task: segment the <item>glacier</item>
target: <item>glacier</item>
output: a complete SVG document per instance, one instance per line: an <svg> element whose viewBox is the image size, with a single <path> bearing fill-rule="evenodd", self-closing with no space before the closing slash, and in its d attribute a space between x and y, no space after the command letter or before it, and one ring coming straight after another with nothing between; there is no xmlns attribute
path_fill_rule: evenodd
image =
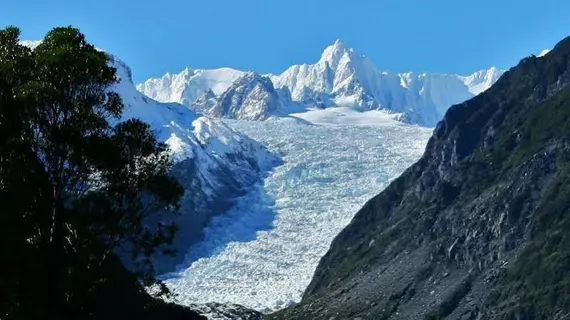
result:
<svg viewBox="0 0 570 320"><path fill-rule="evenodd" d="M379 192L410 165L421 156L432 129L400 123L393 114L382 111L357 112L349 108L335 108L323 110L317 109L297 114L293 117L270 118L265 121L223 120L226 125L265 144L269 150L283 158L283 164L270 171L266 178L237 201L235 206L226 214L214 217L204 232L204 240L188 249L184 263L178 266L178 271L164 276L166 283L176 295L173 301L188 305L211 302L234 303L265 312L279 309L299 301L310 280L319 260L327 250L332 240L349 222L358 209L370 198Z"/></svg>
<svg viewBox="0 0 570 320"><path fill-rule="evenodd" d="M226 68L211 70L185 69L182 73L149 80L135 87L129 67L116 57L110 56L120 81L113 89L122 97L125 107L122 119L139 118L152 126L158 138L169 146L175 165L172 171L186 190L182 203L182 215L175 218L181 229L174 245L181 255L175 258L155 261L158 271L175 294L174 301L208 313L225 309L239 309L238 304L264 312L276 310L298 302L310 280L319 260L327 251L331 241L349 222L361 206L421 156L433 129L403 123L402 121L431 126L451 104L470 97L492 85L503 71L493 68L465 76L434 74L390 74L376 70L369 60L338 41L324 51L320 61L313 65L293 66L281 75L263 75ZM221 118L240 118L249 120L214 119L203 114Z"/></svg>

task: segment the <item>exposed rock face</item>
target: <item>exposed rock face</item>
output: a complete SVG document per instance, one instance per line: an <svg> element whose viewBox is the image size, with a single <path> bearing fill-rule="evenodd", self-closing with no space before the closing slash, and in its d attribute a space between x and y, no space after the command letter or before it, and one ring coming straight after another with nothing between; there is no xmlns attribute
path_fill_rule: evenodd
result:
<svg viewBox="0 0 570 320"><path fill-rule="evenodd" d="M204 114L208 112L217 102L217 97L213 91L209 89L208 89L193 103L191 108L196 112L198 112Z"/></svg>
<svg viewBox="0 0 570 320"><path fill-rule="evenodd" d="M289 94L275 89L270 79L253 72L249 72L235 81L217 100L215 104L208 110L207 114L214 117L249 120L263 120L273 115L282 115L286 114L286 108L293 104Z"/></svg>
<svg viewBox="0 0 570 320"><path fill-rule="evenodd" d="M278 319L567 319L570 311L570 38L566 38L551 52L543 57L528 57L500 78L493 87L465 103L453 106L437 126L422 158L380 194L372 199L360 210L347 228L335 238L328 253L322 259L300 304L271 316Z"/></svg>
<svg viewBox="0 0 570 320"><path fill-rule="evenodd" d="M263 314L254 310L249 309L244 307L240 305L232 304L209 303L205 304L198 304L189 306L190 309L208 319L227 320L261 320L265 319Z"/></svg>

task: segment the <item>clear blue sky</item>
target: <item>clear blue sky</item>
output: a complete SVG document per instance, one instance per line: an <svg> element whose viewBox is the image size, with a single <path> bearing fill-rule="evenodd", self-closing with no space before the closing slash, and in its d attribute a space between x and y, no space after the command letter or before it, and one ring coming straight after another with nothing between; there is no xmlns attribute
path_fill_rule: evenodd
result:
<svg viewBox="0 0 570 320"><path fill-rule="evenodd" d="M507 69L525 56L553 46L557 41L570 34L570 1L565 0L286 0L51 0L6 0L0 6L0 27L12 24L22 28L23 39L38 40L53 26L72 25L80 28L92 43L117 55L131 66L136 82L168 72L178 72L186 66L194 68L212 68L224 66L257 71L261 73L279 73L292 64L316 61L325 47L339 37L360 53L369 56L379 69L399 72L410 71L420 72L431 71L466 74L493 65Z"/></svg>

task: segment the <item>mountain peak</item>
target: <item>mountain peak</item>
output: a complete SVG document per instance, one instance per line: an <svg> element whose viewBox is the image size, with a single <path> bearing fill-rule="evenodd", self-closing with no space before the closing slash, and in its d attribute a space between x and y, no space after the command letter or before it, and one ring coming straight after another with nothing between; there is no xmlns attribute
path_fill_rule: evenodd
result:
<svg viewBox="0 0 570 320"><path fill-rule="evenodd" d="M268 88L270 87L273 88L273 84L270 78L262 75L256 72L250 71L244 73L241 77L237 78L234 82L229 88L232 88L241 86L245 85L247 86L251 86L259 83Z"/></svg>
<svg viewBox="0 0 570 320"><path fill-rule="evenodd" d="M280 95L280 91L276 90L270 79L255 72L246 72L240 77L222 94L218 98L211 108L208 103L201 105L196 104L196 106L202 109L209 107L207 114L216 117L250 120L263 120L272 115L280 113L285 105L293 104L289 95Z"/></svg>
<svg viewBox="0 0 570 320"><path fill-rule="evenodd" d="M324 63L328 63L332 67L336 66L341 58L348 53L350 61L360 56L353 49L349 47L341 40L337 39L334 43L326 48L325 49L322 54L319 62Z"/></svg>
<svg viewBox="0 0 570 320"><path fill-rule="evenodd" d="M189 77L193 75L195 72L195 70L194 70L189 67L186 67L182 70L181 75L183 75L185 77Z"/></svg>
<svg viewBox="0 0 570 320"><path fill-rule="evenodd" d="M248 80L257 79L261 79L262 77L261 75L253 71L248 71L243 74L243 76L239 79L250 79Z"/></svg>
<svg viewBox="0 0 570 320"><path fill-rule="evenodd" d="M218 100L229 88L233 92L239 89L241 93L231 97L248 98L246 93L254 89L272 95L278 88L278 94L288 106L290 99L301 105L324 107L328 106L349 105L357 110L382 109L411 115L406 121L419 123L427 126L434 126L449 106L465 100L486 90L499 78L503 71L495 68L480 71L468 76L424 74L420 75L410 74L401 75L382 72L376 68L369 58L358 53L341 39L337 39L324 49L318 63L294 65L278 75L244 72L228 68L212 69L186 69L179 74L164 79L150 80L138 86L139 90L152 98L160 101L179 102L195 110L211 110L210 104L202 107L204 100ZM220 110L219 115L226 117L234 116L261 119L253 110L253 104L262 101L278 101L278 99L263 100L261 96L252 96L245 104L236 100L231 113L226 112L232 108ZM251 106L251 113L240 113L245 105ZM216 98L210 93L197 102L207 89L211 89Z"/></svg>
<svg viewBox="0 0 570 320"><path fill-rule="evenodd" d="M340 49L345 49L349 48L342 39L336 39L332 46L333 47Z"/></svg>
<svg viewBox="0 0 570 320"><path fill-rule="evenodd" d="M149 79L141 84L137 85L137 89L146 95L153 99L164 102L176 102L184 104L188 107L192 107L192 103L196 101L203 93L209 89L216 95L220 95L238 78L244 73L241 71L228 68L210 69L194 69L186 67L179 73L167 73L162 77Z"/></svg>

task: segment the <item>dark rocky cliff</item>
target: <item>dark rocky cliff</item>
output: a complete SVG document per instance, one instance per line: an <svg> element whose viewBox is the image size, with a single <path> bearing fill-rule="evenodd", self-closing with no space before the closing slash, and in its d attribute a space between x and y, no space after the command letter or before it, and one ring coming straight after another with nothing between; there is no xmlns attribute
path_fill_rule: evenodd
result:
<svg viewBox="0 0 570 320"><path fill-rule="evenodd" d="M372 199L360 210L347 228L334 240L328 253L322 259L300 304L272 315L276 319L517 319L567 319L570 315L570 37L558 44L552 52L541 58L529 56L508 72L488 91L464 103L452 107L438 125L422 158L380 194Z"/></svg>

